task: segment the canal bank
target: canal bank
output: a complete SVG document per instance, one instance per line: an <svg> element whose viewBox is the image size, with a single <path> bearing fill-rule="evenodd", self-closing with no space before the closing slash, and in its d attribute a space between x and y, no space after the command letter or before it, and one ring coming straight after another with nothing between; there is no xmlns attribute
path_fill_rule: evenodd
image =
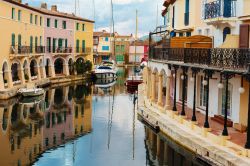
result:
<svg viewBox="0 0 250 166"><path fill-rule="evenodd" d="M243 148L229 141L225 137L221 136L217 136L211 133L207 129L202 128L188 120L183 116L178 115L178 112L174 112L170 110L167 111L163 108L158 105L153 103L147 99L144 89L144 85L139 85L139 106L138 115L142 117L146 121L153 126L159 126L160 130L169 136L181 145L194 152L200 155L204 158L210 161L214 164L219 165L250 165L250 160L247 156L249 152Z"/></svg>

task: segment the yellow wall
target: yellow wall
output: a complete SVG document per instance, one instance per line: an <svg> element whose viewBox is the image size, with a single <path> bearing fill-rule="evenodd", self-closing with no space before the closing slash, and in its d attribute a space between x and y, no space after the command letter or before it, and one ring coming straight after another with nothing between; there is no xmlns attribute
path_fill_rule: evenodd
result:
<svg viewBox="0 0 250 166"><path fill-rule="evenodd" d="M13 32L15 35L15 43L17 46L18 42L18 35L21 34L22 38L22 45L25 46L29 46L30 44L30 36L33 36L33 45L35 45L35 37L38 37L38 46L40 43L40 36L45 36L43 35L44 29L43 31L43 26L44 25L40 26L40 18L41 14L32 11L6 2L0 1L0 26L1 24L0 29L1 34L0 41L0 48L1 52L0 65L2 69L3 60L4 61L5 60L9 61L10 48L11 44L11 36ZM15 8L15 20L12 19L12 7ZM18 10L21 10L21 21L18 21ZM33 24L30 24L30 14L33 13ZM37 25L35 25L35 15L39 16L38 17L37 21Z"/></svg>
<svg viewBox="0 0 250 166"><path fill-rule="evenodd" d="M75 39L74 43L75 43L74 45L76 46L76 40L79 40L80 44L79 47L82 47L82 40L85 40L85 47L87 48L91 48L91 53L89 54L85 57L83 58L89 60L93 63L93 35L94 23L89 22L77 21L75 23ZM76 24L79 23L79 29L77 32L76 28ZM82 24L86 25L85 26L85 30L83 32L82 29Z"/></svg>

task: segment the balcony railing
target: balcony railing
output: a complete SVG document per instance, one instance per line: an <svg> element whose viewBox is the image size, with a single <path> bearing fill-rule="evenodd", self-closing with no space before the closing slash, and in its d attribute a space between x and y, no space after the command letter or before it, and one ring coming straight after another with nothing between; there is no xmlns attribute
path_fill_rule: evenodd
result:
<svg viewBox="0 0 250 166"><path fill-rule="evenodd" d="M10 49L10 54L41 54L45 53L45 47L43 46L22 46L18 45L16 46L11 46Z"/></svg>
<svg viewBox="0 0 250 166"><path fill-rule="evenodd" d="M54 46L50 47L52 46L47 46L46 49L46 53L72 53L73 52L73 48L71 47L52 47Z"/></svg>
<svg viewBox="0 0 250 166"><path fill-rule="evenodd" d="M150 55L150 59L157 60L165 61L169 61L178 63L178 62L186 64L192 66L194 65L210 67L215 68L227 69L232 70L247 70L248 66L250 62L250 49L224 48L213 48L209 49L203 48L153 48L152 51Z"/></svg>
<svg viewBox="0 0 250 166"><path fill-rule="evenodd" d="M236 0L215 0L215 1L207 3L204 4L203 9L204 15L204 19L210 19L220 17L226 17L224 18L232 17L236 17Z"/></svg>
<svg viewBox="0 0 250 166"><path fill-rule="evenodd" d="M76 47L75 50L76 53L79 54L90 54L92 49L93 48L87 47Z"/></svg>

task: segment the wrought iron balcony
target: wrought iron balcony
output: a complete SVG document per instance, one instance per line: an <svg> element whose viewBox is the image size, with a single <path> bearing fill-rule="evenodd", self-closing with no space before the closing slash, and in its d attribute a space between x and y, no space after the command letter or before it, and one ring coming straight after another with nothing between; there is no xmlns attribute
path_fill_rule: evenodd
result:
<svg viewBox="0 0 250 166"><path fill-rule="evenodd" d="M229 18L230 17L236 17L236 0L214 0L216 1L204 3L203 8L203 18L206 19L211 19L221 17Z"/></svg>
<svg viewBox="0 0 250 166"><path fill-rule="evenodd" d="M88 47L76 47L75 50L76 53L79 54L90 54L92 50L92 48Z"/></svg>
<svg viewBox="0 0 250 166"><path fill-rule="evenodd" d="M14 46L11 46L10 49L10 54L21 54L19 55L24 54L22 55L27 54L41 54L45 53L45 47L43 46L23 46L18 45Z"/></svg>
<svg viewBox="0 0 250 166"><path fill-rule="evenodd" d="M46 53L65 53L69 54L73 52L72 47L55 47L47 46L46 49Z"/></svg>
<svg viewBox="0 0 250 166"><path fill-rule="evenodd" d="M250 61L250 49L245 49L229 48L231 49L223 48L213 48L209 49L205 48L153 48L155 49L151 49L150 58L150 59L164 61L168 63L179 63L184 64L189 66L208 67L220 69L237 70L241 71L244 70L244 71L248 70L248 68Z"/></svg>

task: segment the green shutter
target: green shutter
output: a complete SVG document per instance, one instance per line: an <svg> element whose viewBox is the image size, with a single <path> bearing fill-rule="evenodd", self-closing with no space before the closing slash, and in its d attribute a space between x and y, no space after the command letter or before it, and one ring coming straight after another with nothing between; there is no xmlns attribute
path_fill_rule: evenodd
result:
<svg viewBox="0 0 250 166"><path fill-rule="evenodd" d="M85 31L85 24L82 24L82 31Z"/></svg>
<svg viewBox="0 0 250 166"><path fill-rule="evenodd" d="M40 26L42 26L42 17L40 17Z"/></svg>
<svg viewBox="0 0 250 166"><path fill-rule="evenodd" d="M30 53L33 53L33 38L34 37L30 36Z"/></svg>
<svg viewBox="0 0 250 166"><path fill-rule="evenodd" d="M21 46L22 45L22 41L20 33L18 36L18 46Z"/></svg>
<svg viewBox="0 0 250 166"><path fill-rule="evenodd" d="M15 19L15 8L12 8L12 19Z"/></svg>
<svg viewBox="0 0 250 166"><path fill-rule="evenodd" d="M35 15L35 23L37 26L37 15Z"/></svg>
<svg viewBox="0 0 250 166"><path fill-rule="evenodd" d="M82 40L82 52L85 52L85 40Z"/></svg>
<svg viewBox="0 0 250 166"><path fill-rule="evenodd" d="M54 24L56 25L54 25L56 29L58 26L58 19L57 21L56 19Z"/></svg>
<svg viewBox="0 0 250 166"><path fill-rule="evenodd" d="M53 54L55 52L56 48L56 40L57 39L53 38Z"/></svg>
<svg viewBox="0 0 250 166"><path fill-rule="evenodd" d="M21 10L18 10L18 21L21 21Z"/></svg>
<svg viewBox="0 0 250 166"><path fill-rule="evenodd" d="M50 20L51 19L47 18L47 27L50 27Z"/></svg>
<svg viewBox="0 0 250 166"><path fill-rule="evenodd" d="M12 46L15 46L15 34L12 34L12 38L11 43Z"/></svg>
<svg viewBox="0 0 250 166"><path fill-rule="evenodd" d="M66 38L65 40L65 46L67 49L68 46L68 42Z"/></svg>
<svg viewBox="0 0 250 166"><path fill-rule="evenodd" d="M79 53L79 40L76 40L76 52Z"/></svg>
<svg viewBox="0 0 250 166"><path fill-rule="evenodd" d="M32 25L33 21L33 14L30 14L30 22Z"/></svg>

